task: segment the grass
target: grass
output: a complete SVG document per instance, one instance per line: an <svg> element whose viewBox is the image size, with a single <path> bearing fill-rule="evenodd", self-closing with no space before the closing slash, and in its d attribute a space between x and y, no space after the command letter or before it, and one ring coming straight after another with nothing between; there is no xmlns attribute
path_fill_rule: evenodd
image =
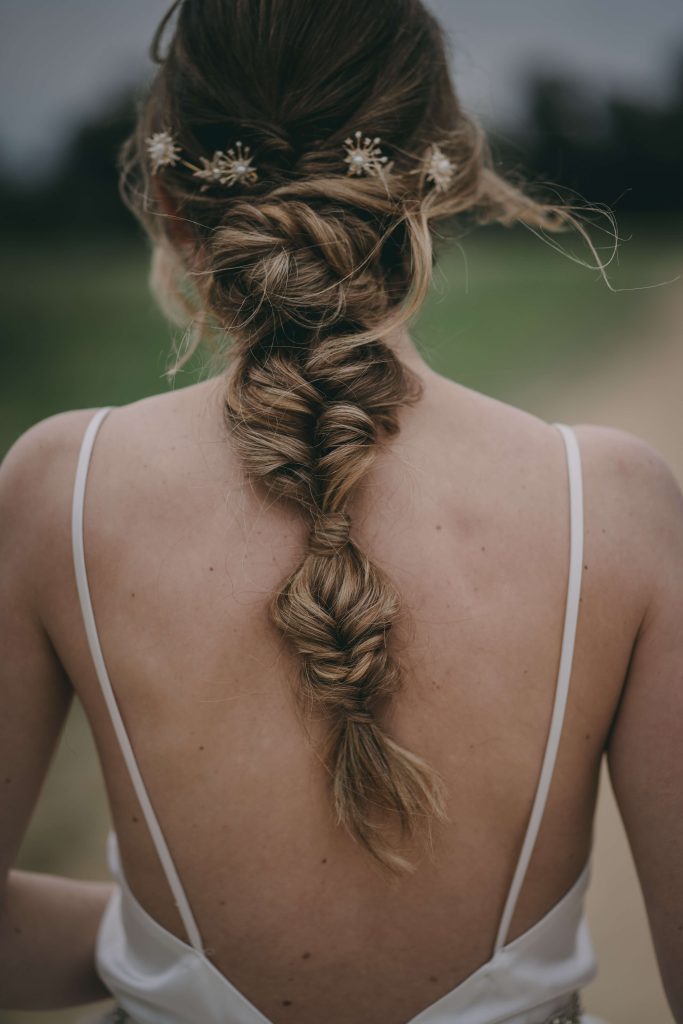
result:
<svg viewBox="0 0 683 1024"><path fill-rule="evenodd" d="M64 409L125 403L169 387L162 375L168 361L174 329L167 326L147 289L148 252L142 242L90 238L63 242L52 239L21 238L8 241L0 255L0 300L3 328L0 347L4 370L0 384L0 452L35 421ZM525 230L482 229L456 241L435 271L433 288L412 333L435 368L473 388L513 402L528 378L574 371L601 352L615 348L625 327L646 312L654 290L610 291L598 272L580 267ZM656 228L646 221L621 232L628 238L608 272L614 288L640 288L669 278L681 225ZM551 238L582 258L593 260L590 251L569 234ZM199 357L178 380L177 386L195 381L203 360ZM606 246L610 240L595 231L595 244ZM603 248L600 255L606 260L610 250Z"/></svg>

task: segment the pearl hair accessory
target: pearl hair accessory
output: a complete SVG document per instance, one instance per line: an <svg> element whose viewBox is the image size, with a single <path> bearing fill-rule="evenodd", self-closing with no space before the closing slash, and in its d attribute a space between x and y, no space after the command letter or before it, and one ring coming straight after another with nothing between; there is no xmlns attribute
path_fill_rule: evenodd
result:
<svg viewBox="0 0 683 1024"><path fill-rule="evenodd" d="M381 140L378 136L371 140L368 136L362 139L362 132L357 130L353 139L349 137L345 141L344 145L346 152L345 161L349 166L347 172L348 176L372 175L377 176L384 170L390 170L382 165L387 163L388 158L382 154L378 144Z"/></svg>
<svg viewBox="0 0 683 1024"><path fill-rule="evenodd" d="M171 134L166 131L162 131L149 136L145 140L149 155L152 168L152 174L156 174L159 168L165 166L172 166L177 162L180 157L180 151Z"/></svg>
<svg viewBox="0 0 683 1024"><path fill-rule="evenodd" d="M180 150L171 132L166 130L147 137L145 140L154 176L162 167L173 166L179 162L193 171L194 176L205 181L199 191L205 191L212 184L232 186L237 182L246 182L250 184L258 180L258 173L256 167L252 166L252 158L249 154L250 148L237 141L234 149L229 147L227 154L217 149L210 160L205 157L199 157L203 166L199 167L180 157Z"/></svg>
<svg viewBox="0 0 683 1024"><path fill-rule="evenodd" d="M193 175L203 181L200 191L204 191L212 185L232 186L238 183L252 184L259 180L257 168L253 166L249 148L238 141L225 152L221 150L214 151L212 158L200 157L201 168L183 158L173 133L166 129L146 137L145 141L151 166L151 174L156 175L160 169L180 163L193 171ZM377 176L390 172L394 165L381 151L379 137L370 138L358 130L344 142L344 161L348 166L346 175L352 177ZM450 187L457 166L435 144L429 147L421 165L428 181L432 182L437 190L444 192Z"/></svg>
<svg viewBox="0 0 683 1024"><path fill-rule="evenodd" d="M445 191L451 186L456 167L452 161L445 155L437 145L432 145L431 152L427 169L427 180L433 182L437 191Z"/></svg>

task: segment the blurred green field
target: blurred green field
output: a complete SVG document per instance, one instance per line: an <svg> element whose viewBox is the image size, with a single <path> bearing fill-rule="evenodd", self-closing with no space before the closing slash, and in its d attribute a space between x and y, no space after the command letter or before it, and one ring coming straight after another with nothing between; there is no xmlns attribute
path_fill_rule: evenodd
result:
<svg viewBox="0 0 683 1024"><path fill-rule="evenodd" d="M0 384L0 451L4 452L18 435L37 420L61 410L127 402L169 387L162 375L168 361L172 336L182 333L165 323L147 289L148 252L143 242L91 238L64 241L30 238L7 239L0 255L1 352L4 370ZM598 272L579 266L524 229L487 228L455 241L435 271L432 292L412 332L436 369L471 387L513 402L523 391L528 378L570 374L620 343L621 334L648 306L653 290L610 291ZM643 288L669 278L683 229L683 223L619 222L623 243L607 272L615 289ZM594 258L580 238L569 233L549 238L590 263ZM603 260L610 255L612 241L604 232L607 222L601 217L592 233ZM176 386L194 382L207 361L200 355L177 377Z"/></svg>
<svg viewBox="0 0 683 1024"><path fill-rule="evenodd" d="M459 240L437 268L432 292L412 332L433 367L467 386L524 407L526 393L541 380L549 388L618 357L624 347L648 341L648 315L659 289L649 287L677 276L683 261L683 223L620 222L621 247L607 274L615 291L610 291L597 271L578 266L525 230L482 229ZM41 418L65 409L127 402L168 388L162 374L167 364L173 331L163 320L147 290L147 251L143 243L89 239L65 242L24 238L8 241L0 255L0 306L2 310L2 358L0 443L4 452L20 433ZM75 704L20 855L19 867L80 877L105 878L104 842L108 821L99 768L82 710ZM83 1010L46 1014L0 1013L0 1024L75 1024ZM592 263L592 255L573 235L552 236L552 240ZM176 386L196 381L205 361L200 356L178 377ZM598 230L592 234L604 260L610 252L610 239Z"/></svg>

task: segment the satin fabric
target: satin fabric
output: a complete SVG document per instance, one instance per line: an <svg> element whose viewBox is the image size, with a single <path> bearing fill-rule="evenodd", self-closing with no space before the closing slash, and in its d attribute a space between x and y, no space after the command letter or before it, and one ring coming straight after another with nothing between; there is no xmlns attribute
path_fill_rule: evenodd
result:
<svg viewBox="0 0 683 1024"><path fill-rule="evenodd" d="M96 967L102 979L135 1024L272 1024L208 959L164 928L149 915L132 894L123 873L114 831L108 836L108 862L117 884L101 922L96 947ZM597 964L583 908L591 867L590 859L571 888L538 923L494 954L488 962L406 1024L543 1024L566 1004L568 996L591 981L597 973ZM583 1024L604 1024L595 1018L583 1016Z"/></svg>

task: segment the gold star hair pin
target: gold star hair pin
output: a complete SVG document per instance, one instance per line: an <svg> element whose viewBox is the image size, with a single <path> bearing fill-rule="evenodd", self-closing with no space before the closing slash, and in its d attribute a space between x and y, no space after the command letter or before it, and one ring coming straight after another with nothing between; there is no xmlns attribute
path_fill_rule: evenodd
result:
<svg viewBox="0 0 683 1024"><path fill-rule="evenodd" d="M434 184L435 188L439 191L445 191L451 186L456 169L456 165L445 155L437 145L432 145L431 150L427 158L426 178Z"/></svg>
<svg viewBox="0 0 683 1024"><path fill-rule="evenodd" d="M193 171L193 175L204 182L200 190L204 191L212 185L231 186L237 183L252 184L259 180L257 168L253 166L249 148L238 141L225 152L217 149L210 160L200 156L201 168L185 159L172 132L165 130L153 134L145 139L153 176L157 174L160 169L180 163ZM394 165L381 151L379 137L371 138L365 135L359 130L345 140L344 147L347 175L351 177L376 176L390 172ZM432 145L415 173L422 170L438 191L445 191L450 187L457 167L437 145Z"/></svg>
<svg viewBox="0 0 683 1024"><path fill-rule="evenodd" d="M347 176L371 175L378 176L383 171L389 171L392 165L386 166L388 158L382 154L379 144L381 140L378 136L373 139L367 137L363 138L362 133L359 129L355 134L353 139L350 137L345 140L344 147L346 152L345 161L348 165Z"/></svg>
<svg viewBox="0 0 683 1024"><path fill-rule="evenodd" d="M172 133L168 131L161 131L145 138L146 144L154 176L162 167L173 166L178 162L192 170L194 176L205 181L199 191L205 191L212 184L231 186L238 182L244 182L251 184L258 180L257 168L251 165L253 159L250 155L250 148L237 141L234 148L228 148L227 153L217 149L210 160L205 157L199 157L203 166L199 167L184 159Z"/></svg>

